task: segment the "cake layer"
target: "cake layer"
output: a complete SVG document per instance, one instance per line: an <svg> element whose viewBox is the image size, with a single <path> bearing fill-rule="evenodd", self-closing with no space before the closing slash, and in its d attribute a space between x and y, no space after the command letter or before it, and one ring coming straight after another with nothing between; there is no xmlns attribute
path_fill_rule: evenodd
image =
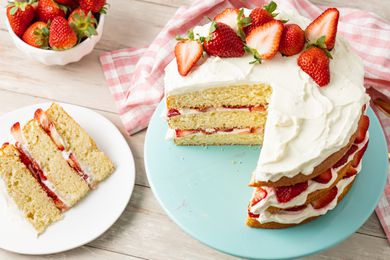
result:
<svg viewBox="0 0 390 260"><path fill-rule="evenodd" d="M250 129L235 129L230 132L219 131L215 133L209 134L205 134L201 132L197 132L179 137L176 135L174 138L174 143L177 145L258 145L262 143L263 134L261 129L257 130L254 134Z"/></svg>
<svg viewBox="0 0 390 260"><path fill-rule="evenodd" d="M112 174L114 170L114 166L110 159L101 151L98 148L95 142L81 126L70 116L66 113L62 107L55 103L54 102L46 112L47 117L54 126L61 138L64 142L65 150L69 152L70 151L77 161L80 167L83 171L88 173L89 181L93 186L102 181Z"/></svg>
<svg viewBox="0 0 390 260"><path fill-rule="evenodd" d="M266 117L266 112L254 111L249 111L249 109L240 109L234 110L235 109L231 110L218 112L213 111L211 112L201 112L197 113L185 114L174 116L168 117L168 123L170 128L175 129L199 129L220 128L224 129L237 128L264 128Z"/></svg>
<svg viewBox="0 0 390 260"><path fill-rule="evenodd" d="M53 201L47 194L37 181L29 170L21 160L20 155L16 148L11 145L4 145L0 150L0 175L4 181L8 194L13 200L23 215L32 225L39 234L45 231L48 226L54 222L61 219L62 217L61 211L57 208Z"/></svg>
<svg viewBox="0 0 390 260"><path fill-rule="evenodd" d="M263 84L242 84L238 85L217 87L212 87L202 90L196 90L186 93L181 94L169 95L166 98L167 109L176 108L174 109L187 108L205 108L212 107L216 108L225 106L230 107L244 107L262 105L267 105L272 92L270 86Z"/></svg>
<svg viewBox="0 0 390 260"><path fill-rule="evenodd" d="M71 168L49 136L46 133L40 126L37 120L31 120L24 126L22 131L25 141L25 145L28 151L31 155L38 163L45 175L45 184L55 191L59 198L70 208L85 196L88 192L89 188L86 182Z"/></svg>
<svg viewBox="0 0 390 260"><path fill-rule="evenodd" d="M354 176L351 177L346 179L339 180L341 181L338 184L338 193L335 199L327 206L321 209L316 210L309 206L305 210L309 213L313 213L306 216L301 211L293 212L286 213L291 215L290 220L296 220L295 223L284 223L272 221L261 223L258 219L249 217L247 219L246 224L251 227L258 228L265 228L270 229L285 228L295 226L301 224L306 223L315 219L324 214L335 207L345 196L351 188L354 182ZM279 217L282 217L281 214L273 214L275 219ZM301 216L298 215L301 214Z"/></svg>

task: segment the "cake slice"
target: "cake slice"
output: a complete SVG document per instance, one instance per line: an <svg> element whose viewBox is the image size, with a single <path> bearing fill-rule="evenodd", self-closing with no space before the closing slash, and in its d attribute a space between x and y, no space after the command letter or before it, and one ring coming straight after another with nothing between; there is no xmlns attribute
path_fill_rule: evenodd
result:
<svg viewBox="0 0 390 260"><path fill-rule="evenodd" d="M29 164L28 161L24 160L22 155L17 148L9 144L4 144L0 149L0 175L5 184L8 195L11 197L23 215L32 225L39 234L43 233L49 225L62 218L62 213L56 206L51 197L45 191L43 184L39 182L28 168Z"/></svg>
<svg viewBox="0 0 390 260"><path fill-rule="evenodd" d="M111 161L103 152L99 150L95 142L81 126L70 116L66 112L60 105L53 103L50 108L46 111L39 109L35 112L35 119L51 138L58 148L60 150L65 154L69 163L75 170L88 184L91 188L95 188L98 183L104 180L114 172L114 166Z"/></svg>
<svg viewBox="0 0 390 260"><path fill-rule="evenodd" d="M66 210L72 207L88 193L89 189L87 184L74 170L63 157L62 153L52 141L50 137L46 133L40 126L37 120L30 120L21 131L19 123L14 124L11 130L14 137L17 141L16 146L20 147L38 169L39 174L42 181L48 188L51 192L55 194L64 205L60 209Z"/></svg>

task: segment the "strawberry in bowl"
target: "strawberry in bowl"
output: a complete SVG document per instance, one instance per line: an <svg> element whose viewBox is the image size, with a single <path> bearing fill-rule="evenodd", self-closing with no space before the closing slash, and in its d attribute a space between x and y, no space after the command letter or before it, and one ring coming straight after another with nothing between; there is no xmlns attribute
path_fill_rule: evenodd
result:
<svg viewBox="0 0 390 260"><path fill-rule="evenodd" d="M64 65L69 63L76 62L91 52L101 37L103 30L105 14L107 10L107 5L106 0L16 0L7 4L6 11L7 17L6 24L11 37L14 42L16 47L34 59L46 65Z"/></svg>

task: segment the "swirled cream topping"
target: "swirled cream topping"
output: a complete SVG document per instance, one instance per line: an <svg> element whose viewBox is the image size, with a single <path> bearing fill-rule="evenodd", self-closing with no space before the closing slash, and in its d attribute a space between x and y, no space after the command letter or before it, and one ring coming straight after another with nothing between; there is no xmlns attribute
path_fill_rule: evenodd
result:
<svg viewBox="0 0 390 260"><path fill-rule="evenodd" d="M313 169L331 155L347 145L351 136L357 129L359 119L362 113L362 108L369 100L363 85L364 71L363 64L359 58L351 49L344 39L338 35L335 46L331 53L333 58L330 62L330 82L327 86L320 88L297 64L298 55L284 57L279 54L270 60L264 60L262 64L249 64L254 59L250 54L239 58L222 58L210 56L203 60L186 77L182 77L177 70L176 60L172 61L166 68L165 83L165 92L166 96L191 92L213 87L226 87L243 83L248 84L269 84L273 91L269 101L267 121L265 127L264 140L257 166L254 172L254 181L278 181L282 176L292 177L300 173L308 175L312 173ZM300 25L304 30L310 21L294 12L289 11L277 10L278 18ZM207 36L210 24L193 28L196 36ZM250 10L245 10L245 14L249 16Z"/></svg>

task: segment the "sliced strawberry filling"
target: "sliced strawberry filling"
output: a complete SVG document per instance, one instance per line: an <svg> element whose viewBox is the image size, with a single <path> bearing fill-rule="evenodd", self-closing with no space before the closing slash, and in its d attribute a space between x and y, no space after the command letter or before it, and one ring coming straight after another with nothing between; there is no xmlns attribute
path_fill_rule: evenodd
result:
<svg viewBox="0 0 390 260"><path fill-rule="evenodd" d="M179 111L180 110L174 109L169 109L167 115L169 117L171 117L181 115Z"/></svg>
<svg viewBox="0 0 390 260"><path fill-rule="evenodd" d="M251 112L253 111L264 112L266 111L266 107L262 105L258 105L256 106L223 106L224 108L233 109L247 109Z"/></svg>
<svg viewBox="0 0 390 260"><path fill-rule="evenodd" d="M266 111L266 107L262 105L257 105L259 106L223 106L223 108L230 109L248 109L250 112L255 111L260 112L264 112ZM181 115L179 109L174 108L170 108L167 113L167 117L172 117L176 116ZM208 112L212 110L212 108L210 107L200 107L196 108L190 108L197 111L198 112Z"/></svg>
<svg viewBox="0 0 390 260"><path fill-rule="evenodd" d="M65 145L62 139L58 134L54 126L47 116L45 112L41 109L37 109L34 114L34 118L38 121L40 125L51 138L52 140L56 145L60 151L64 151L65 149Z"/></svg>
<svg viewBox="0 0 390 260"><path fill-rule="evenodd" d="M85 174L78 162L76 158L73 154L74 153L70 153L67 161L70 166L86 181L88 181L89 177L87 174Z"/></svg>
<svg viewBox="0 0 390 260"><path fill-rule="evenodd" d="M348 151L344 155L344 156L332 167L337 168L347 163L348 161L349 156L357 151L358 147L357 145L352 145Z"/></svg>
<svg viewBox="0 0 390 260"><path fill-rule="evenodd" d="M66 150L65 144L63 140L55 128L55 127L46 114L42 109L37 109L35 112L34 117L40 124L40 125L44 130L50 137L56 146L57 146L58 150L62 152ZM77 173L77 174L85 180L91 188L93 188L89 183L90 176L83 170L74 154L70 152L66 154L68 158L66 159L70 167L72 167Z"/></svg>
<svg viewBox="0 0 390 260"><path fill-rule="evenodd" d="M345 179L353 176L357 174L357 170L354 168L350 166L347 171L343 178Z"/></svg>
<svg viewBox="0 0 390 260"><path fill-rule="evenodd" d="M28 155L24 151L20 143L18 141L15 146L18 150L20 154L20 159L25 166L30 170L34 178L35 178L46 193L53 201L55 203L56 207L63 211L67 210L68 208L64 202L46 185L44 183L47 179L47 178L42 170L39 166L37 162Z"/></svg>
<svg viewBox="0 0 390 260"><path fill-rule="evenodd" d="M369 141L367 141L367 142L355 155L352 161L351 166L353 167L357 167L359 165L362 158L368 146Z"/></svg>
<svg viewBox="0 0 390 260"><path fill-rule="evenodd" d="M312 179L315 181L323 184L324 184L328 183L332 178L332 171L333 170L329 169L328 170L318 176Z"/></svg>
<svg viewBox="0 0 390 260"><path fill-rule="evenodd" d="M248 208L248 216L251 218L259 218L260 214L256 214L252 213Z"/></svg>
<svg viewBox="0 0 390 260"><path fill-rule="evenodd" d="M214 134L219 132L223 132L228 133L233 132L235 129L231 128L227 129L223 129L216 128L212 129L206 129L208 130L202 129L195 129L189 130L175 129L176 138L177 137L183 137L194 134L199 133L207 135ZM236 129L238 130L243 130L238 133L239 134L250 134L248 133L255 134L260 134L262 130L261 128L250 128L248 129Z"/></svg>
<svg viewBox="0 0 390 260"><path fill-rule="evenodd" d="M285 186L275 187L275 192L278 202L283 203L285 203L291 200L296 197L308 188L308 181L304 182L289 186Z"/></svg>
<svg viewBox="0 0 390 260"><path fill-rule="evenodd" d="M311 202L311 206L312 205L314 209L318 209L322 208L326 206L334 200L337 195L338 191L338 190L337 186L335 186L331 189L325 194L319 198Z"/></svg>
<svg viewBox="0 0 390 260"><path fill-rule="evenodd" d="M250 208L258 203L262 200L267 196L267 191L261 188L262 187L257 187L254 192L253 198L252 199L248 208L248 216L251 218L258 218L259 216L259 214L255 214L250 211Z"/></svg>
<svg viewBox="0 0 390 260"><path fill-rule="evenodd" d="M354 140L355 144L357 144L362 143L365 139L367 131L368 131L370 121L368 116L364 114L359 122L357 135L355 141Z"/></svg>
<svg viewBox="0 0 390 260"><path fill-rule="evenodd" d="M255 205L262 200L267 196L267 191L261 188L262 187L257 187L254 193L254 195L251 201L250 206L254 206Z"/></svg>

